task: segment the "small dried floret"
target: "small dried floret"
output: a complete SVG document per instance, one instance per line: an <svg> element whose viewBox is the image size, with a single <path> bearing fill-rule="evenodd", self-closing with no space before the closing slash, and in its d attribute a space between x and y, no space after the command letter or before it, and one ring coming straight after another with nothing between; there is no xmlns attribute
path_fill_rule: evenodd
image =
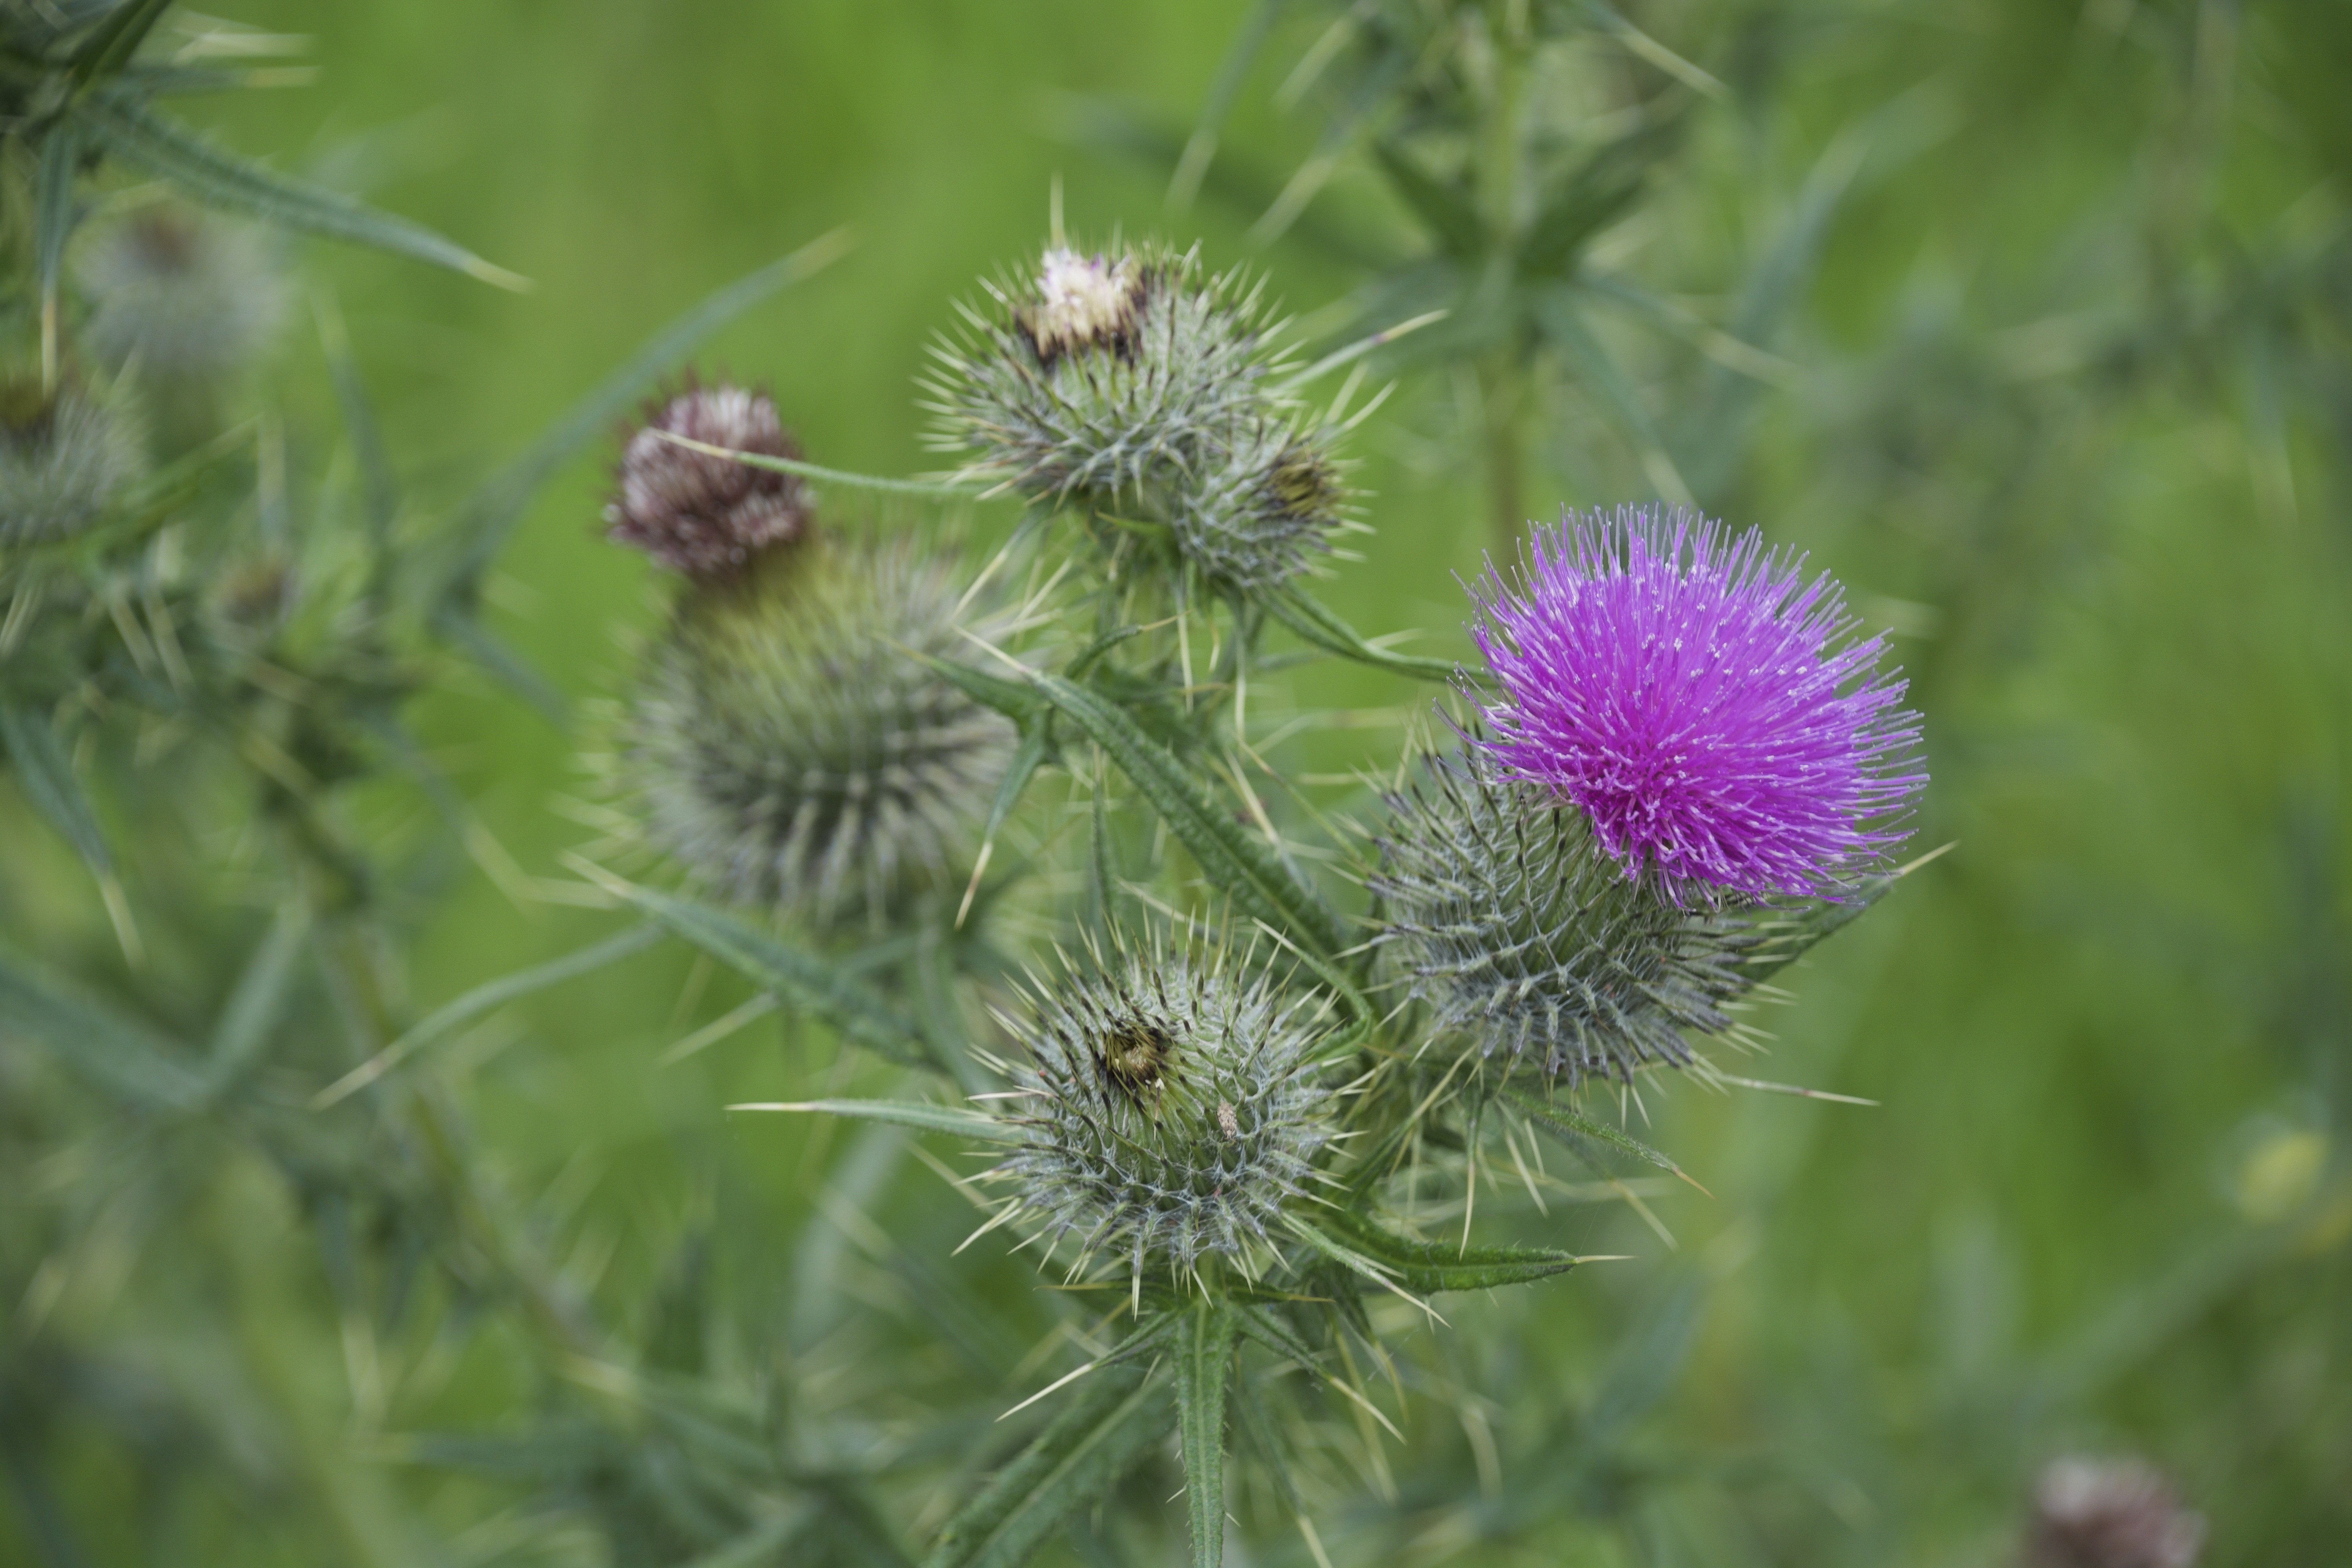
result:
<svg viewBox="0 0 2352 1568"><path fill-rule="evenodd" d="M1601 844L1633 875L1654 874L1666 888L1697 883L1746 893L1839 898L1905 837L1901 820L1927 782L1917 761L1918 717L1900 707L1905 683L1879 667L1884 637L1857 638L1833 579L1802 580L1802 557L1769 551L1757 530L1736 536L1687 512L1622 510L1565 519L1558 531L1538 530L1528 563L1510 579L1489 574L1475 633L1505 697L1486 708L1494 752L1515 774L1544 784L1584 811Z"/></svg>
<svg viewBox="0 0 2352 1568"><path fill-rule="evenodd" d="M797 460L802 451L782 425L770 397L738 386L690 387L648 412L646 424L627 442L620 466L618 490L604 510L610 538L639 547L667 567L700 578L720 577L740 571L760 552L800 539L808 528L810 510L806 483L797 475L746 464L665 439L673 435L714 447Z"/></svg>
<svg viewBox="0 0 2352 1568"><path fill-rule="evenodd" d="M774 905L824 923L861 904L875 920L915 881L937 882L997 784L1013 747L1011 723L939 673L935 661L970 658L954 560L906 539L876 544L828 537L764 557L739 577L695 586L682 599L667 637L651 651L624 738L621 784L637 803L649 837L730 899Z"/></svg>
<svg viewBox="0 0 2352 1568"><path fill-rule="evenodd" d="M2194 1568L2206 1534L2203 1518L2186 1509L2163 1475L2141 1460L2068 1458L2054 1460L2042 1470L2036 1490L2034 1517L2023 1554L2024 1568Z"/></svg>
<svg viewBox="0 0 2352 1568"><path fill-rule="evenodd" d="M1122 353L1131 349L1147 294L1147 276L1143 266L1133 255L1084 257L1061 247L1046 250L1039 268L1033 297L1014 303L1012 315L1042 367L1051 367L1062 355L1098 348Z"/></svg>
<svg viewBox="0 0 2352 1568"><path fill-rule="evenodd" d="M1028 1050L1014 1077L1034 1094L1010 1103L1027 1137L994 1173L1013 1187L1009 1201L1052 1238L1075 1234L1082 1254L1124 1257L1138 1276L1150 1260L1188 1274L1208 1255L1236 1258L1275 1241L1281 1211L1304 1196L1316 1154L1331 1138L1330 1090L1313 1054L1325 1027L1319 1002L1284 995L1266 976L1243 977L1200 954L1115 952L1106 961L1068 964L1058 986L1037 986L1023 1014L1003 1018Z"/></svg>
<svg viewBox="0 0 2352 1568"><path fill-rule="evenodd" d="M142 467L139 434L121 408L69 381L47 392L36 378L15 378L0 384L0 545L21 546L64 539L88 529Z"/></svg>
<svg viewBox="0 0 2352 1568"><path fill-rule="evenodd" d="M1440 1030L1462 1032L1505 1070L1523 1066L1574 1085L1589 1078L1624 1080L1645 1064L1684 1065L1693 1058L1686 1034L1708 1035L1731 1026L1723 1006L1751 988L1742 971L1749 953L1772 941L1774 914L1760 909L1678 905L1628 878L1598 843L1586 816L1540 784L1506 775L1475 739L1459 756L1428 759L1423 780L1389 800L1391 818L1370 886L1381 901L1381 935L1416 995L1430 1005Z"/></svg>

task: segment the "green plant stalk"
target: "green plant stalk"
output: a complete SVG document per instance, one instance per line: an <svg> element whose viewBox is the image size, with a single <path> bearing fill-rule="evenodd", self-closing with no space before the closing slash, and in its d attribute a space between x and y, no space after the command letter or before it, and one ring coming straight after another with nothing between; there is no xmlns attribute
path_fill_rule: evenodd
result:
<svg viewBox="0 0 2352 1568"><path fill-rule="evenodd" d="M1486 14L1495 52L1495 73L1480 132L1475 203L1486 239L1484 272L1475 286L1485 301L1512 321L1502 340L1477 367L1481 418L1480 448L1486 469L1490 546L1499 560L1515 555L1526 521L1523 491L1531 398L1529 395L1530 345L1516 325L1516 276L1526 168L1524 131L1531 52L1527 0L1488 0Z"/></svg>
<svg viewBox="0 0 2352 1568"><path fill-rule="evenodd" d="M576 1357L604 1360L603 1341L581 1303L560 1282L499 1194L488 1185L465 1153L467 1137L454 1109L419 1082L380 1089L404 1114L426 1158L427 1170L458 1220L464 1238L512 1286L541 1339ZM320 934L314 944L320 963L370 1036L373 1049L399 1036L361 958L358 916L347 910L338 918L319 910ZM310 850L314 835L303 833L291 839L298 849ZM307 868L338 879L341 870L330 865Z"/></svg>

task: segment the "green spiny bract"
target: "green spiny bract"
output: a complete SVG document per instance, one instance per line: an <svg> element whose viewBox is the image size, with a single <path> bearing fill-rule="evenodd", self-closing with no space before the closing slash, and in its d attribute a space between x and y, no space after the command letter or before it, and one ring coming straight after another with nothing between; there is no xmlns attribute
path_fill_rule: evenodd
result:
<svg viewBox="0 0 2352 1568"><path fill-rule="evenodd" d="M81 532L100 518L110 501L139 471L142 464L139 435L121 407L70 382L46 392L36 379L17 378L0 384L0 546L23 546L56 541Z"/></svg>
<svg viewBox="0 0 2352 1568"><path fill-rule="evenodd" d="M1247 590L1273 585L1297 574L1339 521L1342 489L1316 424L1298 402L1269 383L1284 367L1257 289L1244 289L1237 273L1202 278L1196 253L1154 250L1087 258L1056 246L1030 276L986 286L999 309L994 319L968 309L971 332L937 351L946 371L930 381L940 447L967 455L966 475L997 482L1040 505L1066 506L1081 514L1098 542L1114 548L1137 536L1161 542L1213 585Z"/></svg>
<svg viewBox="0 0 2352 1568"><path fill-rule="evenodd" d="M1483 1057L1577 1083L1588 1078L1626 1079L1645 1064L1687 1065L1694 1056L1685 1033L1717 1034L1733 1026L1722 1006L1752 988L1743 968L1773 934L1762 910L1734 904L1679 906L1647 879L1630 878L1599 844L1584 814L1538 784L1504 775L1475 745L1457 757L1426 759L1425 779L1388 800L1392 819L1370 887L1381 901L1381 940L1442 1030L1468 1035Z"/></svg>
<svg viewBox="0 0 2352 1568"><path fill-rule="evenodd" d="M929 661L968 658L954 560L907 538L871 543L822 536L761 554L735 579L693 584L681 597L667 637L651 650L622 742L622 786L635 798L647 836L727 898L770 904L823 923L838 920L857 904L874 920L916 883L938 880L1000 780L1014 742L1010 722L969 697Z"/></svg>
<svg viewBox="0 0 2352 1568"><path fill-rule="evenodd" d="M1148 1261L1165 1260L1177 1275L1195 1273L1206 1256L1248 1263L1252 1251L1270 1245L1282 1210L1303 1200L1316 1154L1332 1138L1331 1090L1313 1055L1324 1027L1320 1003L1284 994L1265 976L1245 979L1199 955L1117 953L1090 966L1067 965L1061 985L1029 995L1025 1016L999 1016L1029 1053L1013 1076L1033 1095L1006 1102L1027 1128L1027 1141L996 1167L994 1176L1011 1184L1013 1212L1039 1225L1048 1245L1066 1235L1079 1237L1080 1263L1099 1252L1125 1258L1138 1279Z"/></svg>
<svg viewBox="0 0 2352 1568"><path fill-rule="evenodd" d="M200 210L157 203L93 232L80 251L76 275L93 306L82 339L94 356L108 364L135 363L141 374L166 381L204 381L234 373L264 345L286 314L287 290L276 249L262 231Z"/></svg>

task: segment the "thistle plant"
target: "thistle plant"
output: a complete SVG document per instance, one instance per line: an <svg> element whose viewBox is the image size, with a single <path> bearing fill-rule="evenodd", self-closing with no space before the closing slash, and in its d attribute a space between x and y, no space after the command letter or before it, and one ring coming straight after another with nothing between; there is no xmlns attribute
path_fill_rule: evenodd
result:
<svg viewBox="0 0 2352 1568"><path fill-rule="evenodd" d="M1747 111L1784 16L1517 3L1310 6L1281 99L1322 111L1306 165L1255 194L1253 243L1320 247L1354 289L1182 228L1188 201L1250 195L1248 150L1214 147L1244 73L1230 69L1176 168L1163 238L1074 243L1059 220L961 306L944 300L923 405L945 474L867 476L814 462L797 436L844 422L842 384L775 359L741 384L682 369L702 334L837 253L821 240L690 309L479 486L452 497L375 424L363 355L289 237L358 239L494 284L513 279L449 239L229 152L173 116L174 95L245 85L290 45L143 0L0 5L8 288L1 291L0 743L10 849L0 891L0 1538L62 1564L154 1551L320 1560L1011 1564L1134 1561L1180 1531L1191 1563L1434 1560L1555 1561L1616 1530L1628 1561L1875 1563L1901 1556L1891 1483L1853 1489L1778 1432L1726 1463L1634 1425L1705 1342L1728 1421L1771 1430L1739 1330L1696 1331L1699 1292L1754 1240L1814 1299L1820 1252L1783 1264L1780 1215L1855 1196L1756 1155L1801 1114L1816 1148L1861 1148L1862 1119L1739 1103L1773 1137L1717 1142L1649 1110L1670 1092L1791 1087L1743 1077L1798 959L1898 889L1927 798L1926 726L1885 636L1884 536L1945 526L1928 466L1877 534L1772 482L1811 463L1746 438L1754 387L1812 384L1774 352L1843 191L1895 153L1834 142L1769 245L1717 241L1775 206L1746 164L1677 208L1683 154ZM1946 1514L1977 1463L2026 1563L2185 1568L2204 1527L2146 1466L2062 1461L2016 1527L2015 1455L2048 1451L2037 1414L2217 1302L2256 1257L2291 1259L2301 1299L2347 1222L2318 1117L2266 1144L2263 1223L2063 1349L1999 1360L1996 1249L1958 1247L1949 1386L1907 1383L1903 1431L1929 1455L1927 1511ZM1407 411L1363 447L1482 469L1486 504L1430 503L1495 560L1436 616L1449 657L1406 657L1329 607L1342 532L1405 510L1364 490L1343 438L1394 374ZM615 461L547 509L583 552L648 584L601 738L503 637L532 605L567 630L591 616L570 574L499 574L500 550L551 474ZM536 715L601 756L589 847L509 852L467 724L521 730ZM1684 1163L1767 1195L1689 1270L1645 1255L1631 1306L1587 1279L1590 1254L1633 1229ZM1775 1318L1802 1365L1792 1426L1835 1419L1852 1317ZM427 951L493 924L553 952L446 996ZM2325 1055L2335 916L2317 872L2298 917L2315 980L2297 1025ZM1667 1493L1738 1472L1786 1493L1749 1516ZM1528 521L1538 477L1629 505ZM2011 366L1985 384L2021 408L2059 378ZM1341 660L1353 710L1319 710L1317 659ZM460 889L504 897L471 926L436 916ZM2198 309L2189 338L2234 343L2238 316ZM1802 552L1864 565L1853 604ZM2317 316L2339 241L2290 297ZM1315 277L1297 321L1273 302L1273 278ZM612 997L669 1021L655 1057ZM1235 57L1287 38L1267 0ZM2091 999L2097 1028L2134 1024L2118 987ZM2114 24L2134 45L2172 25L2146 6ZM1616 1353L1589 1350L1611 1309L1635 1321Z"/></svg>
<svg viewBox="0 0 2352 1568"><path fill-rule="evenodd" d="M1426 1172L1469 1185L1488 1141L1524 1127L1610 1174L1615 1156L1673 1163L1582 1108L1581 1090L1681 1067L1738 1084L1704 1055L1709 1042L1760 1043L1732 1016L1762 980L1878 897L1924 774L1878 641L1853 638L1833 582L1801 580L1795 558L1685 515L1627 511L1535 532L1523 575L1492 578L1465 604L1486 668L1402 658L1362 639L1297 580L1304 558L1265 528L1214 532L1191 517L1315 518L1336 503L1333 461L1294 401L1319 371L1361 357L1365 344L1289 372L1229 279L1200 282L1195 254L1147 246L1082 256L1055 238L1039 267L998 288L931 392L968 466L929 488L943 504L984 489L1024 503L1009 543L971 579L935 528L846 549L810 509L787 540L730 533L767 528L717 464L784 482L904 492L926 486L813 467L762 417L739 447L687 434L677 403L629 441L614 532L686 574L667 635L646 652L622 765L641 830L729 900L798 915L785 934L602 869L599 885L836 1028L912 1068L950 1075L984 1110L919 1098L759 1103L954 1133L993 1148L980 1231L1022 1235L1072 1289L1124 1293L1108 1347L1062 1381L1104 1377L943 1526L938 1551L1021 1553L995 1536L1006 1486L1041 1487L1013 1506L1035 1532L1103 1495L1154 1429L1152 1357L1169 1354L1196 1562L1222 1553L1228 1398L1247 1343L1321 1380L1385 1349L1364 1300L1535 1282L1580 1261L1561 1249L1423 1239L1408 1215ZM1278 825L1242 770L1264 769L1239 693L1271 667L1272 626L1319 649L1454 687L1472 715L1369 837L1307 816ZM1037 777L1055 763L1088 795L1084 848L1024 816ZM938 894L964 882L952 936L890 887L910 868ZM1371 895L1360 914L1300 864L1308 834ZM1024 611L997 624L968 613L997 575L1028 577ZM862 890L869 946L829 970L850 926L829 918ZM661 451L673 494L698 500L646 505L629 480ZM982 889L995 840L1028 821L1018 865ZM1120 1457L1068 1478L1052 1457L1076 1442ZM1012 954L1041 937L1062 954L1041 980ZM1038 634L1091 603L1092 640ZM1114 795L1118 778L1157 822L1148 836ZM1273 947L1236 957L1231 931L1262 931ZM1273 1437L1276 1490L1297 1495ZM974 1029L983 1003L1003 1037Z"/></svg>

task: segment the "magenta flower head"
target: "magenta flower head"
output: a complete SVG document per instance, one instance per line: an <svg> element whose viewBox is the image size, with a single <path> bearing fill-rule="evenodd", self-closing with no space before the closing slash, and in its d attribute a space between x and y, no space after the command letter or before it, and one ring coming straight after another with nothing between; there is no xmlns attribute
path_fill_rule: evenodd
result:
<svg viewBox="0 0 2352 1568"><path fill-rule="evenodd" d="M1906 684L1881 666L1884 637L1857 638L1837 583L1826 574L1806 581L1801 555L1769 550L1756 529L1736 535L1685 510L1568 514L1557 530L1537 529L1528 561L1510 581L1494 571L1481 586L1475 634L1503 695L1485 709L1495 735L1485 745L1511 774L1549 787L1587 815L1599 844L1633 877L1654 874L1675 899L1709 889L1839 900L1904 837L1903 819L1924 785L1917 716L1900 706Z"/></svg>

